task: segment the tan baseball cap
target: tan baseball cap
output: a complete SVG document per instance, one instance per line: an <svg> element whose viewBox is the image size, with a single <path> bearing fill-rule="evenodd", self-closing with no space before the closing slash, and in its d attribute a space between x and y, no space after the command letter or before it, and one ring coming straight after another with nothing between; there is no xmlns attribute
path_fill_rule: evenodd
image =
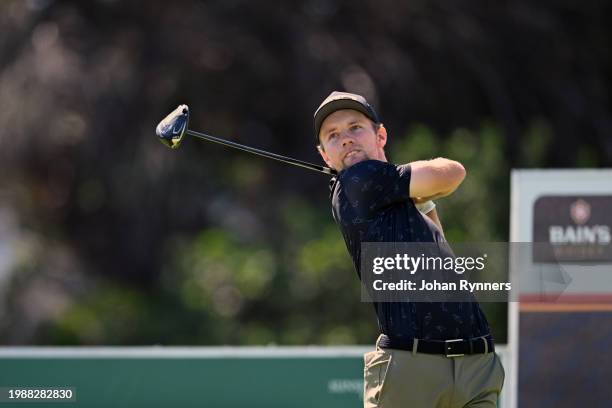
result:
<svg viewBox="0 0 612 408"><path fill-rule="evenodd" d="M320 145L319 134L321 126L326 117L338 110L345 109L350 109L358 111L362 113L371 120L376 123L380 123L379 117L373 108L363 96L351 93L334 91L323 101L314 114L314 133L316 144Z"/></svg>

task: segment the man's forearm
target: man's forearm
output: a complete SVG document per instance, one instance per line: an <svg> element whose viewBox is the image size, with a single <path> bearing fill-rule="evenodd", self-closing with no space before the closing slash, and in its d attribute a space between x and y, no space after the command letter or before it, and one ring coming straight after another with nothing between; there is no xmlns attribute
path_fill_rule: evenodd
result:
<svg viewBox="0 0 612 408"><path fill-rule="evenodd" d="M437 158L432 160L411 162L411 178L409 190L410 197L414 198L419 197L425 200L447 196L453 192L461 183L465 177L466 173L465 168L458 162L449 159L441 158Z"/></svg>
<svg viewBox="0 0 612 408"><path fill-rule="evenodd" d="M441 192L432 196L426 197L419 197L414 201L418 200L418 202L424 202L434 200L445 197L449 195L456 190L452 189L444 192Z"/></svg>

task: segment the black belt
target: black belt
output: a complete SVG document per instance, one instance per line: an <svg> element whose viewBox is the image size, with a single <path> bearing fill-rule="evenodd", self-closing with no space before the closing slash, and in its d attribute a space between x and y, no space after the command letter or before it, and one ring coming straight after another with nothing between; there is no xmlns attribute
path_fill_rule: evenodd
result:
<svg viewBox="0 0 612 408"><path fill-rule="evenodd" d="M444 355L447 357L456 357L473 354L486 354L494 351L494 343L491 335L486 335L481 337L466 339L434 340L413 339L412 344L390 344L390 348L399 349L421 353Z"/></svg>

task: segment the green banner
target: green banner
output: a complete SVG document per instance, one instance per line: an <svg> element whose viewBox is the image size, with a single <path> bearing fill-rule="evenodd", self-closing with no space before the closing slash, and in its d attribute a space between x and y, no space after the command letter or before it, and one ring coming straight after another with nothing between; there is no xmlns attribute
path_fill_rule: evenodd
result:
<svg viewBox="0 0 612 408"><path fill-rule="evenodd" d="M171 349L81 349L74 352L57 349L4 349L0 355L0 386L7 390L71 388L75 402L44 399L15 399L0 403L0 408L19 401L19 407L48 405L58 407L245 407L359 407L362 403L363 350L357 348L341 349L284 349L249 348L232 350L231 348L185 349L181 352Z"/></svg>

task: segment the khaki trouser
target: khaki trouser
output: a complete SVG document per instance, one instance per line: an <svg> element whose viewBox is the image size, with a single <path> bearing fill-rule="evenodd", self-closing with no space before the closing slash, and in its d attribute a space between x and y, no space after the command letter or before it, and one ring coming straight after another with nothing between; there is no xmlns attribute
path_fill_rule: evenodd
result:
<svg viewBox="0 0 612 408"><path fill-rule="evenodd" d="M365 354L364 383L364 408L491 408L497 407L497 402L505 377L505 373L499 357L494 353L469 355L458 357L450 357L392 349L382 349L377 346L376 350Z"/></svg>

